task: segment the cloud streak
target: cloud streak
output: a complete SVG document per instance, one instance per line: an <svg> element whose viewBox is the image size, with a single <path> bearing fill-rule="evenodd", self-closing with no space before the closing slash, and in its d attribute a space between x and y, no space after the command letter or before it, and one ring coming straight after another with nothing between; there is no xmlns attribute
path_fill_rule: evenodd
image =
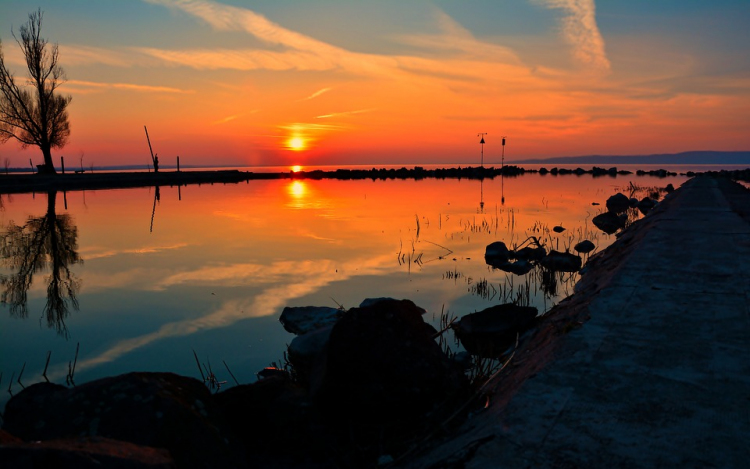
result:
<svg viewBox="0 0 750 469"><path fill-rule="evenodd" d="M568 15L562 21L564 39L573 46L573 53L575 58L582 63L603 71L610 71L610 63L605 52L605 43L597 25L595 11L595 0L535 0L533 1L549 8L563 9Z"/></svg>
<svg viewBox="0 0 750 469"><path fill-rule="evenodd" d="M185 94L192 94L196 91L163 86L142 85L129 83L106 83L76 80L69 80L64 85L71 87L71 91L83 94L108 90L120 90L137 92L154 93Z"/></svg>

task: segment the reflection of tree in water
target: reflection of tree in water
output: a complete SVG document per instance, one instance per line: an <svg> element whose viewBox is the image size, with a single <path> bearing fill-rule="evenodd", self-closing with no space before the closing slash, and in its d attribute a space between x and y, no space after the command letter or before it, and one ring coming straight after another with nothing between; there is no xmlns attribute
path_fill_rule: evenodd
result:
<svg viewBox="0 0 750 469"><path fill-rule="evenodd" d="M47 300L43 314L46 318L48 327L56 329L58 333L67 337L67 329L64 320L68 314L70 305L77 310L79 305L76 296L80 287L80 282L70 270L68 266L83 262L77 251L77 229L69 215L57 215L55 209L56 192L49 192L47 214L40 217L30 217L23 226L16 225L11 221L4 233L0 233L0 255L3 265L14 273L10 275L0 275L0 285L2 289L0 301L10 306L10 314L24 318L28 316L27 293L33 281L34 274L47 268L51 270L47 287Z"/></svg>

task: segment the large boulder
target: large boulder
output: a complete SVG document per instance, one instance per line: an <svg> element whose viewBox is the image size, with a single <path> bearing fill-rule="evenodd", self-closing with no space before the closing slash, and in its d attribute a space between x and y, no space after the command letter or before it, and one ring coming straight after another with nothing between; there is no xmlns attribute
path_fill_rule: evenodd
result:
<svg viewBox="0 0 750 469"><path fill-rule="evenodd" d="M452 326L457 336L468 352L474 355L493 358L502 355L515 341L518 334L523 332L533 325L538 313L537 308L520 306L510 303L496 305L481 311L465 315Z"/></svg>
<svg viewBox="0 0 750 469"><path fill-rule="evenodd" d="M215 411L210 393L204 384L198 380L169 373L148 373L138 372L97 380L71 388L49 383L38 383L28 387L10 399L5 408L3 429L26 441L47 440L98 436L145 446L168 449L178 466L182 468L237 467L243 464L234 454L230 445L230 437L221 430L221 416Z"/></svg>
<svg viewBox="0 0 750 469"><path fill-rule="evenodd" d="M402 428L424 423L450 407L446 405L452 398L457 398L467 390L467 380L459 366L448 358L434 339L435 329L422 320L422 309L409 300L384 300L366 307L350 309L334 326L329 339L325 374L318 398L330 418L338 422L339 428L386 426L396 425Z"/></svg>
<svg viewBox="0 0 750 469"><path fill-rule="evenodd" d="M620 213L626 211L630 206L630 199L625 195L621 193L617 193L606 200L606 206L608 211L616 213Z"/></svg>
<svg viewBox="0 0 750 469"><path fill-rule="evenodd" d="M320 378L325 365L325 353L333 326L331 325L306 334L297 336L290 343L287 351L289 360L293 366L294 371L298 380L302 383L309 386L314 391L320 384Z"/></svg>
<svg viewBox="0 0 750 469"><path fill-rule="evenodd" d="M312 459L324 461L331 457L330 450L333 445L324 429L316 423L315 413L305 390L300 387L287 377L275 376L252 383L235 386L213 396L217 407L224 416L229 429L245 452L244 456L248 467L296 467L300 462Z"/></svg>
<svg viewBox="0 0 750 469"><path fill-rule="evenodd" d="M304 306L302 307L285 307L279 319L285 329L289 332L300 335L326 327L333 325L343 313L343 310L330 307Z"/></svg>

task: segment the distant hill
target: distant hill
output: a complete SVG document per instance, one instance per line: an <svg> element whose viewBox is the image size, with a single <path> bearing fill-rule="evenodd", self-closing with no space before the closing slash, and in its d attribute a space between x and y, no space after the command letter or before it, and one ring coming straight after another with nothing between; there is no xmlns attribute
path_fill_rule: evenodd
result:
<svg viewBox="0 0 750 469"><path fill-rule="evenodd" d="M619 155L615 156L597 155L566 157L556 157L545 159L537 158L508 162L514 164L600 164L604 165L635 164L652 165L656 164L675 165L697 165L701 164L722 165L750 165L750 151L693 151L673 154L631 155Z"/></svg>

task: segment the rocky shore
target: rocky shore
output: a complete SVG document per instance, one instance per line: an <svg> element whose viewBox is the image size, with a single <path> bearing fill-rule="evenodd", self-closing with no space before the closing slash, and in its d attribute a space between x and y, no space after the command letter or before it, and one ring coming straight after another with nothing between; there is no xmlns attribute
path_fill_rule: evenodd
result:
<svg viewBox="0 0 750 469"><path fill-rule="evenodd" d="M0 175L0 193L20 193L52 191L111 189L158 186L178 186L192 184L233 184L254 180L281 179L330 179L349 180L424 179L429 178L446 179L450 178L465 179L491 179L502 176L511 177L536 173L544 175L590 175L594 177L612 177L628 175L631 171L608 168L593 167L589 169L578 168L574 169L556 168L525 169L514 165L507 165L502 167L466 167L427 169L420 167L394 169L374 168L367 170L340 169L332 171L314 170L310 171L261 173L235 170L190 171L130 172L67 173L54 175L44 174L12 174ZM677 174L663 170L638 171L638 175L648 175L661 178Z"/></svg>

